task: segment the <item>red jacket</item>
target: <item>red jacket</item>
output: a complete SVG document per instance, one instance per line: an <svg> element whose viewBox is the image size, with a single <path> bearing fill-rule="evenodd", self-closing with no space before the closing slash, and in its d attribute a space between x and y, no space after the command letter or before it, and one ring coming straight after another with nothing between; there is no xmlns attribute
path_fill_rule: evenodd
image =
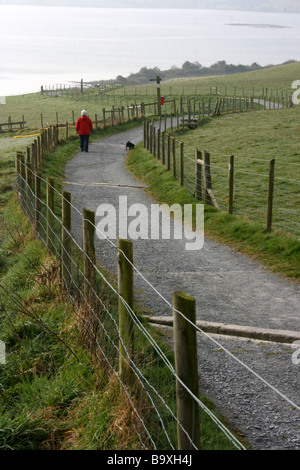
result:
<svg viewBox="0 0 300 470"><path fill-rule="evenodd" d="M92 122L90 118L86 116L79 117L76 123L76 132L80 135L90 135L90 133L93 128Z"/></svg>

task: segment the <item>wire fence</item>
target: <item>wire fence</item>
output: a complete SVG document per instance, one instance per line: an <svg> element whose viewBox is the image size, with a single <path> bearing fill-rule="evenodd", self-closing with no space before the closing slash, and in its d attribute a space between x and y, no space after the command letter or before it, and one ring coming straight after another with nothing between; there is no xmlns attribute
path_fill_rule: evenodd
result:
<svg viewBox="0 0 300 470"><path fill-rule="evenodd" d="M81 219L83 228L86 224L97 232L97 228L87 213L80 214L68 197L68 193L59 193L55 188L52 179L45 180L31 170L18 155L17 190L21 206L35 228L36 235L55 256L59 262L64 285L68 294L77 307L77 319L81 326L81 338L98 360L103 372L115 375L132 408L133 420L142 449L179 449L178 433L182 434L189 449L243 449L244 447L224 425L187 386L176 373L172 348L157 343L151 330L119 293L117 280L115 274L120 263L120 256L125 256L125 260L132 266L136 275L142 276L143 282L148 282L137 270L120 248L108 239L104 239L100 251L99 258L105 253L103 263L106 267L99 268L93 253L86 250L78 243L64 224L66 210L75 211ZM190 423L186 424L178 418L177 401L179 385L187 396L199 427L196 434L190 431ZM128 313L129 321L124 326L120 320L120 307ZM55 214L54 208L58 200L62 201L62 219ZM172 314L173 306L167 305L168 311ZM83 246L88 236L83 234Z"/></svg>
<svg viewBox="0 0 300 470"><path fill-rule="evenodd" d="M62 281L67 293L76 306L77 319L81 326L81 339L88 347L105 374L115 376L132 409L132 420L142 449L245 449L244 445L200 399L196 388L192 388L178 371L175 338L168 342L161 342L138 308L134 308L128 295L122 292L122 264L131 269L134 281L147 298L143 297L143 308L152 307L154 297L156 313L174 316L174 326L176 315L190 326L192 331L214 345L269 390L295 410L300 409L297 405L238 359L213 338L196 325L195 320L160 293L136 267L128 253L101 233L95 223L94 214L87 211L79 211L71 201L69 193L57 191L54 180L42 178L38 172L43 163L43 158L58 142L57 129L48 130L42 134L37 146L32 146L26 157L21 153L17 154L16 164L17 174L16 186L21 206L33 225L37 236L59 261ZM170 135L148 132L146 123L144 130L145 142L173 173L193 193L227 207L229 195L221 197L222 185L215 184L214 174L219 170L219 179L228 180L229 169L211 163L209 154L196 152L194 158L189 153L185 154L184 145L172 139ZM183 395L188 404L188 412L180 413L181 406L178 400ZM81 228L77 234L73 233L69 216L78 221L74 225ZM195 363L198 348L194 346L194 358L187 361L183 368L188 370L189 363ZM97 235L97 258L94 244ZM202 168L211 169L211 173L205 170L203 175ZM121 320L125 312L126 321ZM204 178L204 183L198 184Z"/></svg>
<svg viewBox="0 0 300 470"><path fill-rule="evenodd" d="M144 124L144 147L166 166L187 190L197 198L226 212L244 217L250 221L255 221L271 230L271 228L285 232L298 237L300 232L300 164L291 164L275 159L269 161L256 159L249 159L231 155L225 155L211 154L205 150L194 149L173 137L171 132L166 132L166 125L151 123L149 121ZM247 169L250 160L253 165L254 161L259 172ZM288 178L292 171L293 179Z"/></svg>
<svg viewBox="0 0 300 470"><path fill-rule="evenodd" d="M80 99L75 107L72 101L66 100L62 106L44 108L43 104L37 104L34 112L19 116L11 116L9 109L1 109L0 118L0 132L26 128L33 129L42 129L58 125L63 132L67 122L69 132L75 132L74 128L82 107L85 107L96 128L111 125L121 124L127 120L141 116L151 116L159 114L157 97L142 96L134 97L110 96L105 94L105 99L97 95L80 95ZM174 124L185 115L187 119L195 118L198 120L202 117L216 113L245 112L262 106L266 102L244 97L221 98L217 96L168 96L161 107L161 115L172 116ZM194 126L193 121L185 124ZM63 95L59 95L63 99Z"/></svg>

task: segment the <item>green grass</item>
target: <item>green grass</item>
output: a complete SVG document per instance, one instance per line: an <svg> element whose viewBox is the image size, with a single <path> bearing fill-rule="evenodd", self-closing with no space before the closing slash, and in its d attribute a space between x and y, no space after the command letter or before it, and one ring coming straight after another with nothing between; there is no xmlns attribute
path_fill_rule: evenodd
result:
<svg viewBox="0 0 300 470"><path fill-rule="evenodd" d="M194 191L193 183L195 176L194 160L195 156L195 149L204 150L210 152L212 187L213 191L220 206L224 211L228 211L228 171L230 155L234 155L234 214L243 216L266 227L269 172L269 161L275 158L275 175L272 227L299 238L300 230L299 208L300 204L300 170L298 136L300 131L299 121L300 113L300 108L229 114L214 118L205 118L197 129L193 131L180 131L172 134L178 141L177 145L179 149L179 142L184 142L185 168L185 178L190 191Z"/></svg>
<svg viewBox="0 0 300 470"><path fill-rule="evenodd" d="M96 364L90 352L79 340L81 332L80 324L77 320L77 307L69 302L62 291L57 263L34 237L27 219L21 211L16 196L12 193L9 201L0 210L0 318L1 326L0 339L6 343L6 365L0 365L0 450L24 450L93 449L97 450L127 448L139 448L140 444L130 421L131 412L113 378L103 373L100 366ZM127 417L123 432L118 428L117 423L121 415Z"/></svg>
<svg viewBox="0 0 300 470"><path fill-rule="evenodd" d="M233 247L263 264L273 271L293 279L300 279L300 244L297 239L280 232L269 233L258 222L251 222L246 219L224 213L210 206L205 206L205 232L206 236ZM136 177L147 184L151 194L158 203L166 203L170 206L175 203L196 205L198 202L184 187L180 186L178 182L167 169L139 144L135 149L129 152L127 164Z"/></svg>
<svg viewBox="0 0 300 470"><path fill-rule="evenodd" d="M43 125L46 126L46 121L53 125L57 123L57 114L59 123L69 122L71 126L73 122L73 110L75 119L80 116L80 112L84 107L93 119L96 113L99 120L103 119L102 108L110 110L113 106L117 107L130 105L135 102L139 104L143 101L147 103L152 102L156 95L156 84L148 84L147 85L127 86L100 96L97 89L87 90L83 95L72 99L70 94L63 93L59 96L43 96L39 93L8 97L6 105L0 106L0 122L7 122L9 115L13 120L20 121L24 114L28 129L24 132L17 130L15 134L26 134L30 130L35 130L41 128L41 113L43 117ZM300 75L300 62L273 67L257 71L231 75L195 78L177 81L161 82L161 93L167 100L175 97L178 104L180 96L196 96L200 97L210 95L210 87L217 87L220 94L224 95L226 87L226 96L233 96L234 92L239 96L252 96L254 90L255 96L261 96L263 88L268 90L268 94L276 95L276 89L280 97L282 92L285 96L293 91L291 88L293 81L298 79Z"/></svg>
<svg viewBox="0 0 300 470"><path fill-rule="evenodd" d="M262 95L262 89L268 89L269 97L272 90L275 97L276 90L281 93L291 92L292 82L300 77L300 61L295 63L279 66L272 67L261 70L231 75L214 76L170 81L165 83L161 82L161 94L166 97L188 95L192 96L199 95L206 95L210 94L210 88L218 87L218 92L223 96L226 88L227 96L233 96L235 90L237 95L242 97L243 93L247 96L252 96L254 88L254 96L258 97ZM115 90L113 96L127 95L148 97L155 96L156 91L155 84L151 85L147 85L127 86L123 89Z"/></svg>

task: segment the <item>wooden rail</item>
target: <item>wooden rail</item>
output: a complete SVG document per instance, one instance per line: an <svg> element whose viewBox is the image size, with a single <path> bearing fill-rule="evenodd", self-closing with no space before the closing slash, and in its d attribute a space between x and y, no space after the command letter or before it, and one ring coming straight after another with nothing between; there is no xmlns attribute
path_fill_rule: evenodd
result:
<svg viewBox="0 0 300 470"><path fill-rule="evenodd" d="M20 129L24 129L26 122L24 119L21 121L15 121L13 122L9 120L8 122L4 123L0 123L0 132L4 131L3 130L2 127L9 127L9 130L12 130L13 128L13 126L20 126Z"/></svg>

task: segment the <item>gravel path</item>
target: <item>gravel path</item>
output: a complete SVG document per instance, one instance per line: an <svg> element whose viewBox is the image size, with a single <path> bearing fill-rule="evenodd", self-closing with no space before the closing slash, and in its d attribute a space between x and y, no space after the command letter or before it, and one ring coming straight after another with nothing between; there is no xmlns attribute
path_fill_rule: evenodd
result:
<svg viewBox="0 0 300 470"><path fill-rule="evenodd" d="M259 264L223 245L205 239L204 247L198 251L185 251L185 240L134 240L134 264L167 301L171 304L173 291L183 290L196 298L198 320L254 327L289 330L300 332L300 317L299 313L300 297L299 285L282 279L268 272ZM216 406L245 437L254 449L300 449L300 366L292 363L293 350L290 345L244 339L235 337L213 336L220 345L215 343L205 335L199 333L199 373L201 390L215 401ZM66 167L65 189L71 192L73 204L81 211L84 207L94 211L102 204L112 204L118 211L120 196L127 196L128 207L136 203L144 204L149 210L153 201L139 182L126 171L124 163L126 155L125 144L128 140L135 143L142 141L143 130L139 128L104 139L90 145L90 153L78 153ZM135 275L136 302L141 303L149 315L172 316L171 308L141 277ZM97 260L112 270L116 270L116 252L108 243L96 239ZM295 404L298 408L294 407L223 350L221 345ZM81 242L81 223L75 211L72 215L72 231L76 239ZM96 224L101 220L96 215Z"/></svg>

